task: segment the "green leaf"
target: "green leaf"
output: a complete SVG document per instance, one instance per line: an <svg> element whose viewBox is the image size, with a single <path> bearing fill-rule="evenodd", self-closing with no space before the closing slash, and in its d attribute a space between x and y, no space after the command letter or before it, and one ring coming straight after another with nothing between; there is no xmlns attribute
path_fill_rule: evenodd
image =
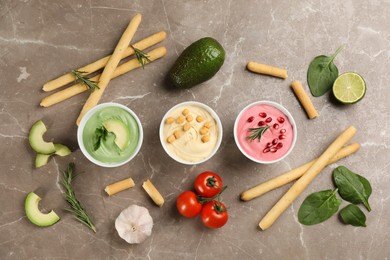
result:
<svg viewBox="0 0 390 260"><path fill-rule="evenodd" d="M93 144L94 151L95 151L100 148L102 141L105 141L108 134L108 131L103 127L105 126L101 126L101 127L95 129L94 142L94 146Z"/></svg>
<svg viewBox="0 0 390 260"><path fill-rule="evenodd" d="M351 171L347 168L343 166L338 166L333 172L333 178L336 185L338 187L340 196L347 201L356 204L363 203L368 210L371 211L371 208L369 204L368 199L372 192L371 186L368 180L361 176Z"/></svg>
<svg viewBox="0 0 390 260"><path fill-rule="evenodd" d="M337 189L335 190L326 190L310 194L303 202L298 212L298 219L301 224L308 225L312 225L320 223L328 219L332 216L338 211L341 201L336 196Z"/></svg>
<svg viewBox="0 0 390 260"><path fill-rule="evenodd" d="M256 139L260 142L262 136L269 127L270 129L270 126L266 126L262 127L254 128L249 128L249 132L251 132L252 133L248 136L246 137L251 141L252 141Z"/></svg>
<svg viewBox="0 0 390 260"><path fill-rule="evenodd" d="M349 224L355 226L359 226L366 227L365 221L366 223L366 217L359 207L353 204L350 204L344 208L340 211L340 216L342 220L345 224Z"/></svg>
<svg viewBox="0 0 390 260"><path fill-rule="evenodd" d="M89 79L84 76L88 74L88 73L84 71L72 70L71 72L76 79L76 83L80 83L84 84L87 89L94 91L95 89L99 89L98 84L99 83L98 81L94 81Z"/></svg>
<svg viewBox="0 0 390 260"><path fill-rule="evenodd" d="M330 57L323 55L318 56L313 59L309 66L307 74L307 79L310 90L313 96L317 97L323 95L327 92L332 88L334 82L338 76L339 72L338 73L338 68L334 65L333 61L342 48L340 46L334 54Z"/></svg>

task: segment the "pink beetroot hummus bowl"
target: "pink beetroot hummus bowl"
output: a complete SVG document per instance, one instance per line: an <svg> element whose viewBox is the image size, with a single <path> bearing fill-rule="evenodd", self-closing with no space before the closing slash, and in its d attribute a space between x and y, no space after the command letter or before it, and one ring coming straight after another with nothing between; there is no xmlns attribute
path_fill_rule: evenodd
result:
<svg viewBox="0 0 390 260"><path fill-rule="evenodd" d="M288 110L279 104L271 101L257 101L246 106L239 114L236 119L234 126L234 137L236 144L239 149L246 157L255 162L263 164L269 164L281 161L291 152L296 142L297 136L297 130L295 122Z"/></svg>

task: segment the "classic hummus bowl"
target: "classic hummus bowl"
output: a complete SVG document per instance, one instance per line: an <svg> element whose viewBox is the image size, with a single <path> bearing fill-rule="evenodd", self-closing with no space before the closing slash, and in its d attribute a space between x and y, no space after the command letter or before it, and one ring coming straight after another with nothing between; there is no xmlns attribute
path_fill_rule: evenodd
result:
<svg viewBox="0 0 390 260"><path fill-rule="evenodd" d="M190 165L199 164L208 160L217 152L221 143L223 134L221 121L215 111L208 106L200 102L188 101L176 105L169 110L164 116L161 122L159 132L161 144L168 155L179 163Z"/></svg>
<svg viewBox="0 0 390 260"><path fill-rule="evenodd" d="M138 117L132 110L125 106L117 103L103 103L96 106L85 114L80 123L77 132L77 138L80 149L87 159L97 165L105 167L117 167L125 164L135 157L142 145L143 137L143 131L141 123Z"/></svg>

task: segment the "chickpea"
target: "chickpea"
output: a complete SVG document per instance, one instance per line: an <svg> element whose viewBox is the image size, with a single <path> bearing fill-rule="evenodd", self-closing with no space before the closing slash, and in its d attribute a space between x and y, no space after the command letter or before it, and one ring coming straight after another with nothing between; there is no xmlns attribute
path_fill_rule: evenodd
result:
<svg viewBox="0 0 390 260"><path fill-rule="evenodd" d="M186 118L187 121L190 122L194 119L193 118L191 115L187 115Z"/></svg>
<svg viewBox="0 0 390 260"><path fill-rule="evenodd" d="M205 119L201 116L197 116L196 119L196 121L200 123L201 122Z"/></svg>
<svg viewBox="0 0 390 260"><path fill-rule="evenodd" d="M180 124L184 122L185 118L185 117L181 115L177 118L176 123Z"/></svg>
<svg viewBox="0 0 390 260"><path fill-rule="evenodd" d="M169 143L173 143L175 140L176 139L174 135L170 135L167 139L168 144Z"/></svg>
<svg viewBox="0 0 390 260"><path fill-rule="evenodd" d="M186 116L189 114L189 110L187 108L183 110L182 113L185 117Z"/></svg>
<svg viewBox="0 0 390 260"><path fill-rule="evenodd" d="M204 135L201 139L203 143L205 143L209 141L210 137L209 135Z"/></svg>
<svg viewBox="0 0 390 260"><path fill-rule="evenodd" d="M203 135L204 135L208 133L208 129L204 127L203 126L200 130L200 134Z"/></svg>
<svg viewBox="0 0 390 260"><path fill-rule="evenodd" d="M191 125L188 123L187 123L183 126L183 130L186 131L188 131L190 129Z"/></svg>
<svg viewBox="0 0 390 260"><path fill-rule="evenodd" d="M174 137L177 139L180 138L181 134L182 133L178 130L177 129L174 133Z"/></svg>
<svg viewBox="0 0 390 260"><path fill-rule="evenodd" d="M212 125L210 121L208 123L207 121L204 125L204 127L205 127L209 129L210 129Z"/></svg>
<svg viewBox="0 0 390 260"><path fill-rule="evenodd" d="M169 117L166 119L166 123L168 124L172 124L174 122L174 118L173 117Z"/></svg>

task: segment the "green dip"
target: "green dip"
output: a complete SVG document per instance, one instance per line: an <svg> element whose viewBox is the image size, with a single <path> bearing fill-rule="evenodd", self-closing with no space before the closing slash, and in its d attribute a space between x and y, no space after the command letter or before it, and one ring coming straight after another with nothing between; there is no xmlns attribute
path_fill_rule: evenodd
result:
<svg viewBox="0 0 390 260"><path fill-rule="evenodd" d="M139 142L139 127L133 116L125 110L119 107L111 106L113 107L105 107L96 111L87 122L83 131L83 142L86 150L93 158L101 162L109 164L122 162L129 158L134 152ZM96 140L95 133L96 128L100 128L103 122L113 118L122 121L126 125L130 132L130 138L126 147L121 151L115 143L115 134L109 132L107 136L106 140L102 140L100 147L94 152L94 144Z"/></svg>

